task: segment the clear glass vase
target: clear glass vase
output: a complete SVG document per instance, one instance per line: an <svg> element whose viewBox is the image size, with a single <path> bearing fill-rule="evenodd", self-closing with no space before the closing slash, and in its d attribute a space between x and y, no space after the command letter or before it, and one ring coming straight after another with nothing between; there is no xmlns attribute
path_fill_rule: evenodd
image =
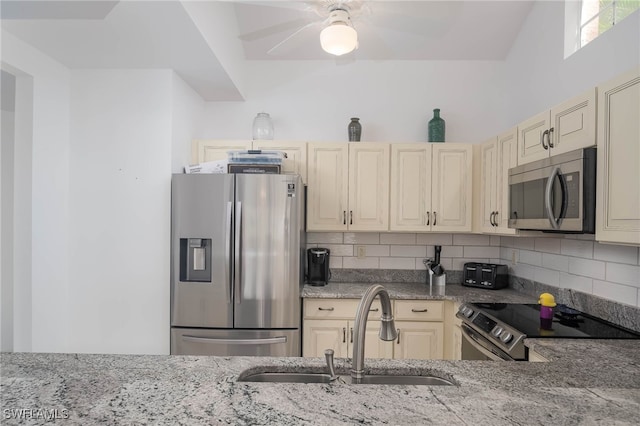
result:
<svg viewBox="0 0 640 426"><path fill-rule="evenodd" d="M260 112L262 113L258 113L253 122L253 140L274 140L274 130L272 121L270 116L268 113L264 113Z"/></svg>

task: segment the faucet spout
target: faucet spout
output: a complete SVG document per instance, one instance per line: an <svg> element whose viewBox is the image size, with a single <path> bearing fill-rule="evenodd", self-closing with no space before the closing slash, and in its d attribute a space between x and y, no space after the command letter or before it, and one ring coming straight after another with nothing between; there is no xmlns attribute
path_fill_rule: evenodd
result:
<svg viewBox="0 0 640 426"><path fill-rule="evenodd" d="M388 293L384 287L380 285L373 285L367 289L360 302L357 309L355 319L353 343L353 357L351 373L352 381L357 384L364 376L364 353L367 319L371 305L374 299L379 295L382 309L381 326L379 335L382 340L391 341L398 337L393 318L391 303Z"/></svg>

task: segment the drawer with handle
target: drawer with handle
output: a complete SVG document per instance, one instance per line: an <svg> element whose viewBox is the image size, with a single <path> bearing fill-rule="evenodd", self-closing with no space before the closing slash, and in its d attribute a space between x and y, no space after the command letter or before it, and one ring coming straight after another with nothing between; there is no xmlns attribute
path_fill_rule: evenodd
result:
<svg viewBox="0 0 640 426"><path fill-rule="evenodd" d="M394 300L394 319L399 320L424 321L444 321L444 301L424 300Z"/></svg>
<svg viewBox="0 0 640 426"><path fill-rule="evenodd" d="M349 319L353 320L355 316L360 299L304 299L304 318L309 319ZM372 304L368 318L370 320L379 319L381 315L381 309L379 300L375 300Z"/></svg>

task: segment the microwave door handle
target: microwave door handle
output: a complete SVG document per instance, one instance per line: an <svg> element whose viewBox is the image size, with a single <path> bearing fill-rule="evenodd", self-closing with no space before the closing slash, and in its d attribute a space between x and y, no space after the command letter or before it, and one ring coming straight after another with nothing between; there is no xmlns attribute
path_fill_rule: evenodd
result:
<svg viewBox="0 0 640 426"><path fill-rule="evenodd" d="M558 223L560 223L566 216L567 211L568 207L569 195L566 179L561 175L559 175L559 179L562 193L562 198L561 209L560 214L558 218Z"/></svg>
<svg viewBox="0 0 640 426"><path fill-rule="evenodd" d="M556 219L553 211L552 200L552 190L554 181L556 177L560 175L560 166L555 166L552 171L548 179L545 192L545 206L548 218L550 222L553 229L555 230L559 229L560 218Z"/></svg>

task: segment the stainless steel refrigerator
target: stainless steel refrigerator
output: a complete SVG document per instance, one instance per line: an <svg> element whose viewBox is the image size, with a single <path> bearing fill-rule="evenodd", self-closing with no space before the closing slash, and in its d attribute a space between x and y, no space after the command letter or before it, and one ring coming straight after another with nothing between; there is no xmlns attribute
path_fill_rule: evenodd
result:
<svg viewBox="0 0 640 426"><path fill-rule="evenodd" d="M172 179L171 283L171 354L190 355L300 356L300 329L301 323L300 290L304 280L304 188L299 175L269 174L173 174Z"/></svg>

